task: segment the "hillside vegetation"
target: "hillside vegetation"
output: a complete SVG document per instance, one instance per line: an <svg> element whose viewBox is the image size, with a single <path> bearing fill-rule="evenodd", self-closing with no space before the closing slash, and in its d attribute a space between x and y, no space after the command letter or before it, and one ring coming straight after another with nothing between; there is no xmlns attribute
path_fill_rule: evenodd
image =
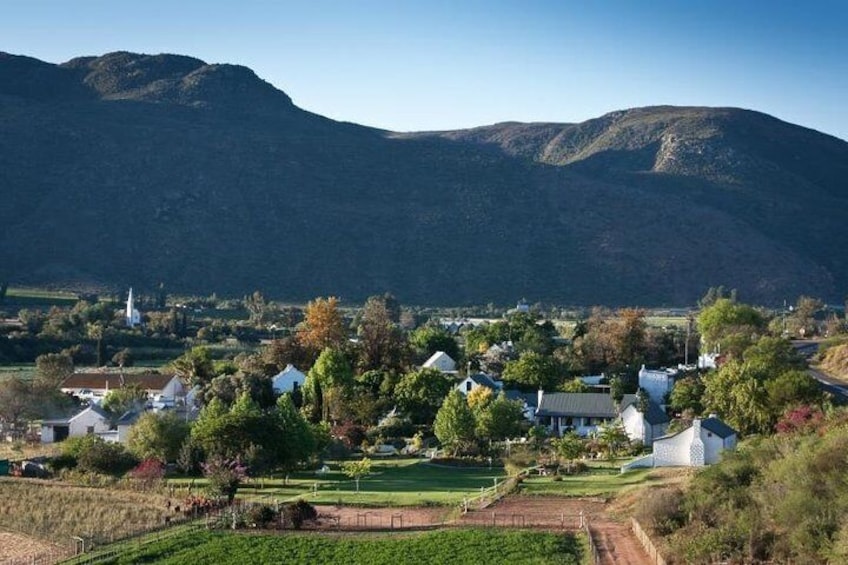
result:
<svg viewBox="0 0 848 565"><path fill-rule="evenodd" d="M766 439L753 440L725 458L722 462L698 473L685 491L677 489L655 491L643 499L638 512L640 520L663 538L667 555L675 557L673 563L758 562L795 563L844 563L848 557L848 481L845 474L845 459L848 452L848 414L840 411L824 420L821 414L801 408L787 417L778 428L783 432Z"/></svg>
<svg viewBox="0 0 848 565"><path fill-rule="evenodd" d="M616 112L579 124L503 124L454 132L399 134L330 120L297 108L289 97L242 66L209 64L192 57L118 52L56 64L0 53L0 266L0 279L18 283L150 289L163 282L177 292L238 295L258 289L275 298L295 301L330 294L356 301L376 292L391 291L410 304L510 303L519 298L577 304L690 304L710 285L737 288L747 301L776 302L802 293L836 299L848 281L848 233L843 227L848 171L848 143L756 112L727 108L645 108Z"/></svg>

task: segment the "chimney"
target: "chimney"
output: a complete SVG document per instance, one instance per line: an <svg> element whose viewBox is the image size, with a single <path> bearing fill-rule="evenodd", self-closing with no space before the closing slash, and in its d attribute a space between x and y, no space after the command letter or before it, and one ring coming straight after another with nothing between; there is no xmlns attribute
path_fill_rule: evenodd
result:
<svg viewBox="0 0 848 565"><path fill-rule="evenodd" d="M541 408L542 403L544 395L543 389L541 387L538 391L537 396L537 408Z"/></svg>

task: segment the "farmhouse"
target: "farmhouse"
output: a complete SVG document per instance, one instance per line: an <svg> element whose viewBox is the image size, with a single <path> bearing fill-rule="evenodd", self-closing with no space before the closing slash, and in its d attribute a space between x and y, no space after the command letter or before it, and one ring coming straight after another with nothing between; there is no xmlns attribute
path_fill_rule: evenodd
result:
<svg viewBox="0 0 848 565"><path fill-rule="evenodd" d="M455 374L457 371L456 362L448 355L442 351L437 351L421 366L424 368L431 368L447 374Z"/></svg>
<svg viewBox="0 0 848 565"><path fill-rule="evenodd" d="M272 385L275 393L280 394L288 392L293 392L303 386L306 375L300 371L291 364L288 364L283 371L272 377Z"/></svg>
<svg viewBox="0 0 848 565"><path fill-rule="evenodd" d="M135 373L93 372L83 373L73 373L62 383L60 388L62 392L80 397L97 398L103 398L111 389L134 386L146 391L151 398L172 400L185 395L185 389L179 376L155 372Z"/></svg>
<svg viewBox="0 0 848 565"><path fill-rule="evenodd" d="M627 436L632 440L642 441L645 446L651 446L656 439L666 434L670 420L667 414L652 400L648 400L646 412L640 411L638 397L634 395L625 395L625 398L633 397L632 401L621 411L621 419Z"/></svg>
<svg viewBox="0 0 848 565"><path fill-rule="evenodd" d="M77 437L92 434L106 433L110 430L111 424L108 414L96 404L92 404L75 415L66 419L45 420L42 424L41 443L48 443L59 442L71 437Z"/></svg>
<svg viewBox="0 0 848 565"><path fill-rule="evenodd" d="M466 377L456 385L456 389L465 395L480 387L484 387L490 389L495 394L502 389L502 382L496 381L491 377L484 373L476 373Z"/></svg>
<svg viewBox="0 0 848 565"><path fill-rule="evenodd" d="M645 441L646 435L652 440L663 433L668 422L668 418L657 404L649 400L647 413L641 413L638 408L637 396L632 394L625 395L618 404L609 393L546 393L539 391L535 418L537 424L546 426L553 434L558 436L571 431L575 431L582 436L590 435L596 431L599 426L622 418L629 439ZM623 420L626 413L627 419Z"/></svg>
<svg viewBox="0 0 848 565"><path fill-rule="evenodd" d="M737 432L716 417L711 417L704 419L695 419L690 427L680 432L657 439L653 445L653 466L702 466L716 463L720 458L721 452L726 449L735 449L737 441Z"/></svg>

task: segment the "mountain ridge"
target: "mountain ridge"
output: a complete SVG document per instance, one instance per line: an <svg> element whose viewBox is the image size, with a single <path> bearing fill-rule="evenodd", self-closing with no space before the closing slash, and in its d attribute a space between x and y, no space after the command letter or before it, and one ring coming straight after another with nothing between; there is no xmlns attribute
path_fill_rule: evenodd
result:
<svg viewBox="0 0 848 565"><path fill-rule="evenodd" d="M57 65L0 53L0 183L7 206L0 214L0 263L12 281L43 284L71 280L110 287L165 284L181 292L244 294L258 288L277 298L299 300L332 293L354 301L388 289L407 302L442 304L509 302L519 297L570 304L686 304L715 284L738 288L743 298L776 303L804 293L835 299L848 282L842 214L846 209L847 142L752 111L731 108L653 107L624 110L577 124L510 122L451 132L396 133L333 120L299 109L289 97L242 66L208 64L193 57L116 52L99 57L82 57Z"/></svg>

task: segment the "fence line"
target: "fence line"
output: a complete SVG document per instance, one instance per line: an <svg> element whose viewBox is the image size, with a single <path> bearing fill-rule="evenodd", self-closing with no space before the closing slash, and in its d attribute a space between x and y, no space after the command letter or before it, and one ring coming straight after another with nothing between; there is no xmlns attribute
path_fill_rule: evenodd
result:
<svg viewBox="0 0 848 565"><path fill-rule="evenodd" d="M601 561L600 558L600 554L598 548L596 544L587 519L582 520L582 525L584 532L587 537L591 555L593 565L599 565ZM582 513L581 516L582 519Z"/></svg>
<svg viewBox="0 0 848 565"><path fill-rule="evenodd" d="M644 530L635 518L631 518L631 528L632 530L655 565L666 565L666 561L654 544L650 537Z"/></svg>

